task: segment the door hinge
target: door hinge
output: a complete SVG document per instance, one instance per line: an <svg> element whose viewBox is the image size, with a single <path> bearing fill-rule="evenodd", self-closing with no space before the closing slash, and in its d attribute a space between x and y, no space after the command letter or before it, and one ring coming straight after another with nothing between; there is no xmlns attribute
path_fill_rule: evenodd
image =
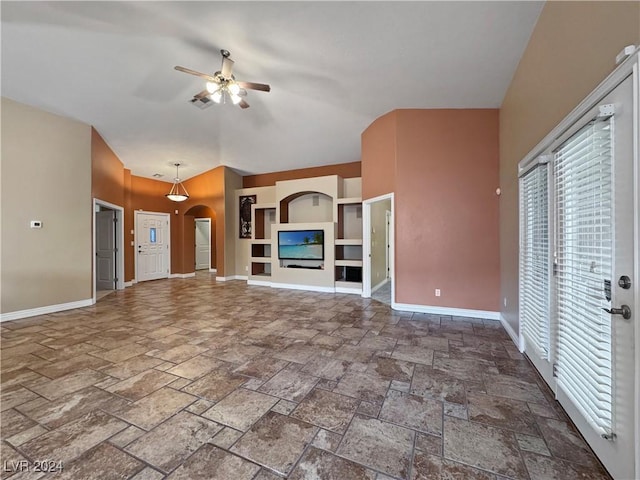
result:
<svg viewBox="0 0 640 480"><path fill-rule="evenodd" d="M114 252L117 253L118 252L118 248L114 248Z"/></svg>
<svg viewBox="0 0 640 480"><path fill-rule="evenodd" d="M118 221L117 217L114 217L113 220L114 223L117 223Z"/></svg>
<svg viewBox="0 0 640 480"><path fill-rule="evenodd" d="M554 363L552 366L552 374L554 378L558 377L558 364Z"/></svg>
<svg viewBox="0 0 640 480"><path fill-rule="evenodd" d="M115 284L116 283L120 280L116 277L115 279L114 279Z"/></svg>

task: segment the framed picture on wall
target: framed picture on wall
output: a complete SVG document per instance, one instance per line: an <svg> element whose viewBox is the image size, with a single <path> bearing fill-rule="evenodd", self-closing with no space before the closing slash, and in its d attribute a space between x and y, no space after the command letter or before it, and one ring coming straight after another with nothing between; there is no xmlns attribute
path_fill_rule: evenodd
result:
<svg viewBox="0 0 640 480"><path fill-rule="evenodd" d="M257 199L256 195L249 195L245 196L239 196L239 238L251 238L252 233L251 214L251 205L255 204Z"/></svg>

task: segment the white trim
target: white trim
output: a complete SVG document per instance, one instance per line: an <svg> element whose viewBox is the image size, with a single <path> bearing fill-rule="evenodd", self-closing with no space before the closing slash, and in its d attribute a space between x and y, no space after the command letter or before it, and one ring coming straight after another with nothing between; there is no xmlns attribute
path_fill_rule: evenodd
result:
<svg viewBox="0 0 640 480"><path fill-rule="evenodd" d="M357 288L339 287L335 287L334 291L336 292L334 293L354 294L362 294L362 288Z"/></svg>
<svg viewBox="0 0 640 480"><path fill-rule="evenodd" d="M271 283L272 288L277 288L297 290L304 290L317 292L332 293L336 291L334 287L326 287L306 285L293 284L277 283Z"/></svg>
<svg viewBox="0 0 640 480"><path fill-rule="evenodd" d="M161 277L164 278L169 278L171 271L171 214L164 212L160 212L146 211L141 209L139 210L134 210L134 278L138 279L137 278L138 260L138 251L136 246L137 242L138 229L137 224L138 213L148 214L163 215L167 217L168 224L167 225L167 244L168 248L167 261L167 277Z"/></svg>
<svg viewBox="0 0 640 480"><path fill-rule="evenodd" d="M364 298L370 298L372 293L371 280L371 204L384 200L389 199L391 204L391 220L389 228L389 279L391 282L391 299L392 305L395 304L395 194L392 192L390 193L367 199L362 202L363 208L363 267L362 290L361 296Z"/></svg>
<svg viewBox="0 0 640 480"><path fill-rule="evenodd" d="M520 352L524 352L524 340L522 336L517 335L502 313L499 314L499 320L503 327L509 335L511 339Z"/></svg>
<svg viewBox="0 0 640 480"><path fill-rule="evenodd" d="M179 273L175 273L169 274L169 277L167 278L180 278L182 279L195 277L195 272L190 272L192 273L185 273L181 274Z"/></svg>
<svg viewBox="0 0 640 480"><path fill-rule="evenodd" d="M247 285L262 286L270 287L272 286L272 282L268 281L258 280L247 280Z"/></svg>
<svg viewBox="0 0 640 480"><path fill-rule="evenodd" d="M0 314L0 322L16 320L24 318L48 314L74 309L87 307L92 305L96 302L91 298L88 299L61 304L51 305L29 309L11 312Z"/></svg>
<svg viewBox="0 0 640 480"><path fill-rule="evenodd" d="M419 313L429 313L433 314L466 317L494 320L500 320L500 312L496 311L490 311L465 309L446 307L421 305L397 303L393 302L392 305L392 309L402 311L407 311Z"/></svg>
<svg viewBox="0 0 640 480"><path fill-rule="evenodd" d="M371 294L375 293L375 292L381 288L389 282L389 278L387 277L382 281L372 288L371 289Z"/></svg>
<svg viewBox="0 0 640 480"><path fill-rule="evenodd" d="M635 62L633 66L633 132L637 132L633 136L633 166L635 174L633 193L635 209L634 218L634 237L635 241L634 256L635 261L634 270L634 280L635 288L634 292L635 340L635 410L634 414L635 422L634 436L635 440L635 470L636 478L640 473L640 325L638 313L640 306L640 137L637 133L640 129L640 52L635 55Z"/></svg>
<svg viewBox="0 0 640 480"><path fill-rule="evenodd" d="M124 281L124 286L127 287L132 287L135 282L136 284L135 280L131 280L133 281L125 282Z"/></svg>
<svg viewBox="0 0 640 480"><path fill-rule="evenodd" d="M248 280L248 276L238 275L229 275L231 276L221 277L216 276L216 281L220 281L222 282L236 280Z"/></svg>
<svg viewBox="0 0 640 480"><path fill-rule="evenodd" d="M210 268L209 271L211 273L217 273L217 268Z"/></svg>
<svg viewBox="0 0 640 480"><path fill-rule="evenodd" d="M92 299L95 304L96 300L96 285L97 281L96 262L96 208L98 206L103 206L116 211L117 228L116 226L116 272L118 279L116 286L116 290L123 290L126 286L124 279L125 275L125 264L124 255L125 251L124 238L124 208L115 204L98 199L94 197L92 200L92 275L93 282L92 287Z"/></svg>

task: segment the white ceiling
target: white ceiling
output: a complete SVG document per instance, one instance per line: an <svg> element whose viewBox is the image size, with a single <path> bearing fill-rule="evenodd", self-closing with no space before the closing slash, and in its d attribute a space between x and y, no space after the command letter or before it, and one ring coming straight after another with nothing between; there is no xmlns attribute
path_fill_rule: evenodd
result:
<svg viewBox="0 0 640 480"><path fill-rule="evenodd" d="M223 164L243 173L261 173L360 160L360 134L378 116L397 108L495 108L499 107L540 12L543 2L52 2L2 2L2 95L94 126L133 174L148 177L159 171L170 182L175 175L174 161L185 162L179 174L185 179ZM173 70L176 64L211 74L220 69L221 48L231 51L236 79L271 84L271 93L250 91L246 99L252 108L244 110L227 103L200 110L187 101L204 87L204 80Z"/></svg>

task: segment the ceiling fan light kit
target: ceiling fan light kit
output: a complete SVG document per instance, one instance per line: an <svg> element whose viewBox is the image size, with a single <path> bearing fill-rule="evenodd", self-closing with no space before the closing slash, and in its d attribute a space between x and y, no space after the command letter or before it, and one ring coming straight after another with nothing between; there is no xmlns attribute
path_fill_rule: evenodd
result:
<svg viewBox="0 0 640 480"><path fill-rule="evenodd" d="M216 103L223 103L227 95L233 104L238 105L244 110L250 106L242 97L247 95L246 89L268 92L270 91L270 85L251 82L242 82L236 81L232 73L234 62L230 57L229 51L225 50L221 50L222 60L221 70L212 75L207 74L183 67L179 66L173 67L178 71L203 78L207 81L205 85L205 90L195 95L189 102L202 109L211 105L211 102Z"/></svg>
<svg viewBox="0 0 640 480"><path fill-rule="evenodd" d="M176 176L174 180L174 183L171 188L169 194L168 192L165 196L169 199L176 202L181 202L187 200L189 197L188 193L186 189L180 180L178 173L178 170L181 163L175 163L176 171Z"/></svg>

